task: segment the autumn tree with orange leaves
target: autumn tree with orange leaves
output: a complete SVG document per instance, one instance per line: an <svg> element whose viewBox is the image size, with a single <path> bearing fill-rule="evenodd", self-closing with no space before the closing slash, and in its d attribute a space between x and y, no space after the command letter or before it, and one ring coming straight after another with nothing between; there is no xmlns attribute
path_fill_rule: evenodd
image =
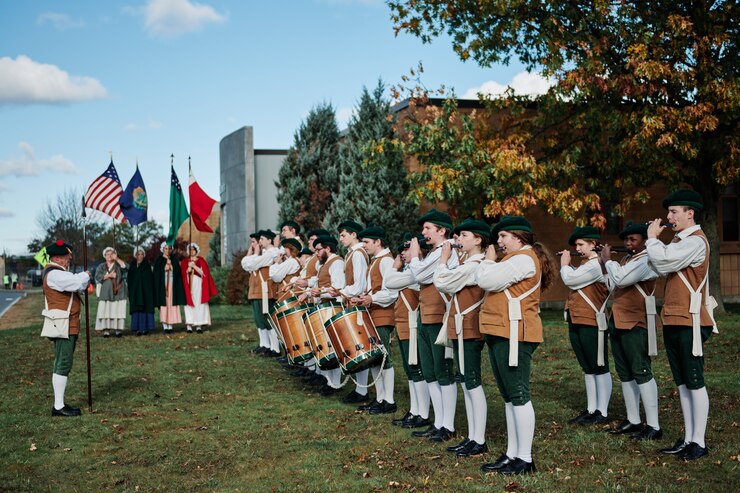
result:
<svg viewBox="0 0 740 493"><path fill-rule="evenodd" d="M739 179L740 139L738 128L740 109L738 7L735 1L645 1L488 1L390 0L395 31L411 33L426 42L446 33L459 57L486 66L518 58L529 70L539 72L555 82L546 94L533 98L507 94L497 99L484 98L487 115L463 115L453 99L430 112L424 103L425 93L409 88L407 96L417 97L423 111L403 124L404 144L422 166L422 174L415 177L417 198L448 200L454 205L477 210L476 200L487 215L520 212L536 204L565 219L604 227L606 211L623 215L634 202L646 202L650 185L662 181L672 188L689 185L703 195L706 209L701 222L714 252L718 252L717 211L721 190ZM709 277L719 280L719 256L713 254Z"/></svg>

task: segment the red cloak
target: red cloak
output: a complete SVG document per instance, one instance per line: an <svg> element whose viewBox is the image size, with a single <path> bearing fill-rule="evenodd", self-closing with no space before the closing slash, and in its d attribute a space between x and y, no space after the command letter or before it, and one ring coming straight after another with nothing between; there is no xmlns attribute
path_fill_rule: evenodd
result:
<svg viewBox="0 0 740 493"><path fill-rule="evenodd" d="M201 303L208 303L210 299L218 294L218 290L212 277L207 262L200 256L196 256L196 265L203 271ZM190 285L187 272L189 258L186 258L180 261L181 273L185 289L186 301L189 306L194 306L192 298ZM196 272L192 275L198 275Z"/></svg>

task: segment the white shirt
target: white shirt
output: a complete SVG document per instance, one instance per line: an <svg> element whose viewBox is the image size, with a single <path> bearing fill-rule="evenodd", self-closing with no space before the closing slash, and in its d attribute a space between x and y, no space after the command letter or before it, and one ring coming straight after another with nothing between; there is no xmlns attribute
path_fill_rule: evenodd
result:
<svg viewBox="0 0 740 493"><path fill-rule="evenodd" d="M283 281L288 276L297 272L300 268L299 262L294 257L290 257L279 263L273 263L269 268L269 275L272 281L279 283Z"/></svg>
<svg viewBox="0 0 740 493"><path fill-rule="evenodd" d="M271 248L264 249L260 255L246 255L241 261L241 265L244 270L248 272L256 272L261 268L269 266L273 263L275 259L280 253L278 249L274 247L269 247Z"/></svg>
<svg viewBox="0 0 740 493"><path fill-rule="evenodd" d="M436 268L434 276L434 284L438 291L449 294L454 294L461 290L467 286L477 285L476 278L476 274L479 264L477 261L483 261L485 254L476 254L467 258L465 262L454 268L451 268L446 264L439 263ZM453 250L453 257L455 256Z"/></svg>
<svg viewBox="0 0 740 493"><path fill-rule="evenodd" d="M480 287L486 291L495 292L500 292L517 283L525 279L534 277L536 273L536 266L532 258L528 255L514 255L507 259L497 262L489 260L485 260L480 263L476 271L476 281ZM524 245L521 250L531 249L531 245Z"/></svg>
<svg viewBox="0 0 740 493"><path fill-rule="evenodd" d="M46 281L49 287L57 291L64 292L74 292L83 291L87 286L89 284L90 278L87 272L83 272L76 274L67 271L67 270L54 269L47 272L46 277ZM47 265L62 267L61 265L51 262Z"/></svg>
<svg viewBox="0 0 740 493"><path fill-rule="evenodd" d="M394 304L398 296L397 291L388 288L385 283L386 276L393 271L394 260L391 256L387 256L380 259L375 268L379 269L383 280L381 289L373 293L369 293L374 304L383 307L387 307ZM369 288L371 285L371 276L370 269L369 266L367 275L366 284ZM390 250L386 248L375 256L380 257L390 253Z"/></svg>
<svg viewBox="0 0 740 493"><path fill-rule="evenodd" d="M350 285L346 285L346 279L344 288L340 290L341 294L346 298L350 298L358 296L362 294L366 291L366 278L368 265L362 252L357 251L363 249L362 243L357 243L351 246L352 253L350 258L353 266L353 271L354 283Z"/></svg>
<svg viewBox="0 0 740 493"><path fill-rule="evenodd" d="M420 290L419 284L415 282L413 276L407 266L404 266L403 270L399 271L392 269L384 276L384 284L386 288L398 291L408 288L418 291Z"/></svg>
<svg viewBox="0 0 740 493"><path fill-rule="evenodd" d="M675 234L681 241L674 243L665 244L657 238L649 238L646 242L646 247L651 267L661 275L664 276L673 272L677 272L690 266L696 267L702 264L706 257L706 243L700 236L690 236L695 232L701 229L700 225L694 225Z"/></svg>
<svg viewBox="0 0 740 493"><path fill-rule="evenodd" d="M344 269L344 262L343 258L339 257L339 260L335 261L329 266L329 270L331 287L341 291L341 289L345 287L346 281ZM327 263L335 257L339 256L333 253L327 258ZM333 298L327 293L323 293L319 296L322 298ZM316 287L318 283L318 276L317 276L311 280L315 279L316 284L311 287ZM320 264L316 266L320 270L323 264Z"/></svg>
<svg viewBox="0 0 740 493"><path fill-rule="evenodd" d="M409 264L409 269L415 281L419 284L432 284L434 280L434 275L441 256L441 244L436 247L423 259L413 258ZM448 267L453 268L459 265L459 259L457 255L453 254L448 261ZM447 239L443 242L453 243L452 239Z"/></svg>
<svg viewBox="0 0 740 493"><path fill-rule="evenodd" d="M566 286L572 290L578 290L597 282L606 283L606 277L603 273L597 256L595 256L576 268L570 265L562 266L560 270L561 278Z"/></svg>
<svg viewBox="0 0 740 493"><path fill-rule="evenodd" d="M641 282L656 279L658 275L650 266L647 254L640 252L632 259L622 265L611 259L604 264L607 271L607 286L611 292L616 288L625 288Z"/></svg>

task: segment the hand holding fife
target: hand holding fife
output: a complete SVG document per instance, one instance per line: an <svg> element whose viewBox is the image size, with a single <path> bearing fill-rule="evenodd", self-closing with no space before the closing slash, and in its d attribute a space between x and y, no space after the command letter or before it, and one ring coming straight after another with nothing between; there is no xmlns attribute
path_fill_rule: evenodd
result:
<svg viewBox="0 0 740 493"><path fill-rule="evenodd" d="M560 261L561 267L570 265L571 261L571 255L570 250L564 250L560 252L558 252L558 255L560 255Z"/></svg>
<svg viewBox="0 0 740 493"><path fill-rule="evenodd" d="M417 238L415 237L410 240L409 245L409 253L413 259L413 257L419 258L421 253L421 249Z"/></svg>
<svg viewBox="0 0 740 493"><path fill-rule="evenodd" d="M445 265L450 258L452 253L452 244L449 242L444 242L441 247L441 255L440 260L441 264Z"/></svg>
<svg viewBox="0 0 740 493"><path fill-rule="evenodd" d="M487 260L494 261L497 259L497 254L495 245L491 244L487 247L486 251L486 255L485 259Z"/></svg>
<svg viewBox="0 0 740 493"><path fill-rule="evenodd" d="M603 264L610 260L611 260L611 249L610 245L606 244L604 244L601 249L598 253L600 263Z"/></svg>
<svg viewBox="0 0 740 493"><path fill-rule="evenodd" d="M648 223L647 234L649 238L657 238L667 226L661 226L661 221L658 217Z"/></svg>
<svg viewBox="0 0 740 493"><path fill-rule="evenodd" d="M402 269L404 261L401 255L397 255L395 258L393 268L398 271Z"/></svg>

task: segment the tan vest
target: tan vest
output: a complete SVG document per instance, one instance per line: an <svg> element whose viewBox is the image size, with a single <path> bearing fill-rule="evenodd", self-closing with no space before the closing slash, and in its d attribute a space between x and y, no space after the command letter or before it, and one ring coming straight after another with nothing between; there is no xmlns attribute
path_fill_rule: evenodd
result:
<svg viewBox="0 0 740 493"><path fill-rule="evenodd" d="M317 266L319 262L318 256L314 253L307 262L306 267L306 279L309 279L318 275L318 271Z"/></svg>
<svg viewBox="0 0 740 493"><path fill-rule="evenodd" d="M453 296L457 299L457 305L459 305L459 313L462 313L479 301L484 297L485 291L478 286L465 286ZM463 335L463 339L476 339L478 340L482 338L479 328L479 318L480 306L463 316L462 331ZM447 319L448 335L450 339L457 339L457 329L454 315L458 313L454 297L450 306L450 311Z"/></svg>
<svg viewBox="0 0 740 493"><path fill-rule="evenodd" d="M382 289L383 276L380 270L380 261L384 258L393 258L389 252L379 257L374 257L368 269L368 273L370 284L368 288L368 294L376 293ZM369 308L371 318L376 326L391 326L395 325L394 306L382 307L374 303Z"/></svg>
<svg viewBox="0 0 740 493"><path fill-rule="evenodd" d="M369 258L367 252L363 248L359 248L350 250L345 256L345 267L344 265L345 273L345 281L347 286L351 285L355 283L354 274L354 269L353 265L352 260L353 255L358 254L362 255L365 260L366 265Z"/></svg>
<svg viewBox="0 0 740 493"><path fill-rule="evenodd" d="M479 315L480 333L502 337L508 339L510 331L510 324L508 306L508 299L504 291L499 292L490 292L486 294ZM522 320L519 324L519 341L539 343L543 341L543 331L541 319L539 315L539 305L541 288L537 288L535 291L521 300ZM529 255L535 263L535 276L525 279L513 285L508 288L512 297L516 298L525 293L537 285L542 273L539 259L533 249L522 249L507 255L501 261L505 261L514 255Z"/></svg>
<svg viewBox="0 0 740 493"><path fill-rule="evenodd" d="M645 298L634 285L623 288L616 287L611 294L613 302L611 308L616 328L627 330L637 327L647 328L647 314L645 304ZM652 293L656 284L655 280L637 282L643 290L648 296ZM622 265L634 261L648 254L644 249L643 251L629 258L623 259Z"/></svg>
<svg viewBox="0 0 740 493"><path fill-rule="evenodd" d="M257 272L249 272L249 279L248 300L261 299L261 294L260 281L259 276Z"/></svg>
<svg viewBox="0 0 740 493"><path fill-rule="evenodd" d="M677 273L670 273L666 278L664 297L664 302L661 314L664 326L672 325L683 326L692 326L692 318L689 311L691 294ZM704 262L696 267L687 267L681 271L695 291L702 282L708 270L710 256L707 242L707 248ZM700 313L700 326L712 326L713 323L706 309L706 294L705 287L701 289L702 298ZM703 231L699 229L690 236L699 236L706 241L706 237ZM677 236L674 241L680 240Z"/></svg>
<svg viewBox="0 0 740 493"><path fill-rule="evenodd" d="M335 256L327 261L326 263L321 266L318 272L318 288L328 288L333 287L331 284L330 266L335 262L341 259L341 257Z"/></svg>
<svg viewBox="0 0 740 493"><path fill-rule="evenodd" d="M591 307L576 290L571 290L565 305L565 310L569 311L572 324L587 325L597 327L596 315L594 311ZM599 310L609 294L606 284L602 282L595 282L580 289ZM590 260L584 258L581 263L581 266Z"/></svg>
<svg viewBox="0 0 740 493"><path fill-rule="evenodd" d="M43 289L44 295L48 305L48 309L56 309L66 311L69 305L70 300L70 296L73 296L69 320L69 335L79 335L81 305L79 296L76 293L62 292L55 290L48 286L47 279L49 278L44 274ZM46 274L52 270L64 270L60 267L50 266Z"/></svg>
<svg viewBox="0 0 740 493"><path fill-rule="evenodd" d="M416 310L419 305L419 292L410 288L405 288L399 292L398 298L394 306L395 322L396 329L400 340L408 340L410 331L409 327L408 310L401 296L403 294L411 309Z"/></svg>

